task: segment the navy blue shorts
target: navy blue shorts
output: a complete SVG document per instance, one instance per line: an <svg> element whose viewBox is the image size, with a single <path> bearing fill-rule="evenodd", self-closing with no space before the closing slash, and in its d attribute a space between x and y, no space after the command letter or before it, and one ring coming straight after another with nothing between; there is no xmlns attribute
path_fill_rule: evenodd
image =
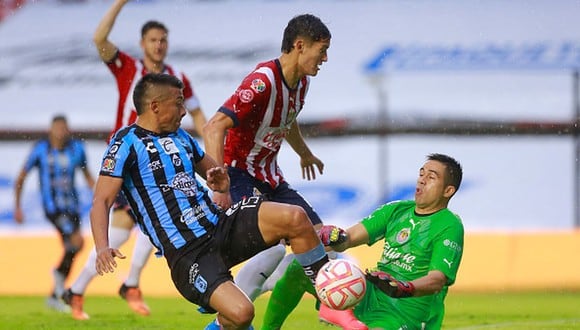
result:
<svg viewBox="0 0 580 330"><path fill-rule="evenodd" d="M259 197L250 197L239 202L223 212L214 233L208 237L204 237L205 241L202 245L188 251L174 261L170 262L172 279L179 293L189 301L202 307L209 312L215 312L209 305L209 300L212 294L219 285L227 281L234 281L230 269L234 266L250 258L256 254L274 245L266 245L258 226L258 211L263 199Z"/></svg>
<svg viewBox="0 0 580 330"><path fill-rule="evenodd" d="M322 222L320 218L311 205L295 190L286 182L279 184L276 188L272 188L270 184L256 179L244 170L229 166L228 171L230 178L230 192L233 202L238 201L246 197L252 196L256 195L255 189L266 200L282 203L300 206L305 210L313 225L321 224Z"/></svg>
<svg viewBox="0 0 580 330"><path fill-rule="evenodd" d="M52 214L46 214L47 217L57 230L63 239L67 239L69 237L75 232L79 231L80 227L80 218L79 214L73 213L75 214L67 213L54 213Z"/></svg>

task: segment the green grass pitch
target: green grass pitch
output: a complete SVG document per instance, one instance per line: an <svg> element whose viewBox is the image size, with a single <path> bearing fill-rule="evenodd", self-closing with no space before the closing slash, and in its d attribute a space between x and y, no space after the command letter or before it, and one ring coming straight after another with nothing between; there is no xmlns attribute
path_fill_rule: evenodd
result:
<svg viewBox="0 0 580 330"><path fill-rule="evenodd" d="M196 307L179 297L163 298L147 297L147 301L153 311L150 317L141 317L130 312L124 301L117 297L110 296L104 297L86 296L85 301L85 309L91 316L90 320L81 322L72 320L69 315L55 312L47 309L44 304L44 298L35 296L0 296L0 329L96 329L203 329L214 317L210 315L201 315L196 311ZM580 329L580 292L531 292L509 293L473 293L451 292L447 299L447 308L444 329L465 330L492 329L524 329L528 330L543 329ZM337 328L328 326L318 322L313 298L305 297L286 323L284 329L332 330ZM267 296L262 296L256 302L256 315L254 326L259 329L267 300Z"/></svg>

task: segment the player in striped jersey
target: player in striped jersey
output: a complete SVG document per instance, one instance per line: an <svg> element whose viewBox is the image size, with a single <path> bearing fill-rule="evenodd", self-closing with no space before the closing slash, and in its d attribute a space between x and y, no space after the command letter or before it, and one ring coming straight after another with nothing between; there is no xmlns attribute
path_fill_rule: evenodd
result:
<svg viewBox="0 0 580 330"><path fill-rule="evenodd" d="M294 16L285 27L281 49L282 53L278 58L258 64L254 70L245 77L235 92L208 122L204 130L204 141L207 151L218 163L227 165L232 184L229 193L213 195L214 201L222 207L252 196L255 190L269 200L301 206L308 214L315 228L320 228L322 221L312 207L285 179L276 159L284 139L299 156L304 179L316 179L316 169L322 175L324 163L313 154L303 138L296 118L303 108L311 77L317 75L321 65L328 60L327 51L330 46L331 33L325 24L316 16L309 14ZM280 245L258 255L243 266L236 277L236 282L253 301L262 292L264 283L272 273L276 277L281 276L289 262L287 273L288 282L285 289L277 311L266 315L265 325L272 323L272 328L277 328L297 304L306 289L314 294L314 289L304 277L300 266L288 256L281 261L285 252L284 246ZM355 318L351 311L343 311L343 317L352 329L367 328ZM208 325L207 329L218 329L217 323ZM270 301L278 299L273 295Z"/></svg>
<svg viewBox="0 0 580 330"><path fill-rule="evenodd" d="M65 116L55 116L52 121L48 137L37 142L15 182L15 203L14 218L19 223L23 222L24 216L21 206L21 193L26 176L34 167L38 168L40 188L45 215L59 232L63 245L64 254L59 264L52 272L55 279L55 287L47 302L48 306L63 311L67 306L63 304L60 298L65 290L64 283L69 274L75 256L83 246L83 238L80 232L80 215L78 193L75 186L75 172L77 168L81 170L91 190L94 185L94 179L87 167L87 162L84 144L79 140L71 138Z"/></svg>
<svg viewBox="0 0 580 330"><path fill-rule="evenodd" d="M122 51L114 44L108 38L116 19L127 0L116 0L101 21L94 34L94 41L100 57L105 63L114 76L116 81L119 95L115 124L112 133L125 126L134 123L136 116L135 107L131 98L133 90L138 80L148 72L165 73L178 77L184 84L185 105L194 122L197 134L201 136L206 119L200 107L200 103L194 92L190 82L184 74L165 62L168 49L168 30L162 23L155 21L146 22L143 26L141 32L141 47L143 51L142 59L137 59ZM151 253L153 247L146 237L138 231L130 270L128 276L119 290L121 297L125 299L132 310L141 315L150 315L150 310L143 300L139 284L140 275ZM94 263L96 255L92 253L87 261L86 265L79 277L66 293L65 300L71 304L73 318L80 320L88 319L88 315L83 310L83 295L89 283L96 274ZM118 247L129 239L130 231L135 225L128 206L121 194L114 208L111 226L111 237L114 246Z"/></svg>
<svg viewBox="0 0 580 330"><path fill-rule="evenodd" d="M91 213L91 226L97 254L96 266L99 274L113 271L116 264L115 257L124 258L121 252L110 245L108 230L110 209L120 189L125 193L141 229L158 249L158 254L166 257L176 289L189 301L211 311L217 311L220 322L225 329L247 329L254 316L254 305L233 282L230 268L284 239L288 241L305 273L312 282L321 266L328 261L325 250L305 211L297 206L263 200L260 196L246 199L223 211L213 203L206 189L196 178L196 173L206 180L207 187L218 194L229 191L230 180L226 168L217 163L201 149L195 140L179 126L185 112L182 82L173 76L164 74L146 74L135 87L134 100L138 115L136 123L117 132L105 153L96 185Z"/></svg>

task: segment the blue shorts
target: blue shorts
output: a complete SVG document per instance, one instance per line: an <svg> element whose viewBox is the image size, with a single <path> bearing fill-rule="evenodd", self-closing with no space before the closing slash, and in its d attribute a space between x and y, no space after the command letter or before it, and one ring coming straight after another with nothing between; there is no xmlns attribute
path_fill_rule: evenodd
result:
<svg viewBox="0 0 580 330"><path fill-rule="evenodd" d="M247 197L254 196L256 189L262 195L265 200L300 206L305 210L313 225L321 224L322 222L320 218L311 205L295 190L286 182L279 184L276 188L272 188L270 184L256 179L244 170L229 166L228 171L230 178L230 194L234 203Z"/></svg>

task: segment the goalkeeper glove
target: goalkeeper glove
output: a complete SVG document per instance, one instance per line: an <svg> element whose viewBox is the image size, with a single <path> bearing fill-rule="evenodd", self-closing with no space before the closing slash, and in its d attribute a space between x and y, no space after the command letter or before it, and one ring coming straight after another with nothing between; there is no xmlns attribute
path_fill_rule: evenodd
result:
<svg viewBox="0 0 580 330"><path fill-rule="evenodd" d="M367 280L372 283L389 296L395 298L403 298L410 297L414 294L415 289L414 285L410 282L400 281L396 279L388 273L380 271L372 271L366 270L366 276Z"/></svg>
<svg viewBox="0 0 580 330"><path fill-rule="evenodd" d="M335 246L343 243L347 241L347 236L346 232L342 229L338 227L331 225L324 225L318 232L319 237L324 246Z"/></svg>

